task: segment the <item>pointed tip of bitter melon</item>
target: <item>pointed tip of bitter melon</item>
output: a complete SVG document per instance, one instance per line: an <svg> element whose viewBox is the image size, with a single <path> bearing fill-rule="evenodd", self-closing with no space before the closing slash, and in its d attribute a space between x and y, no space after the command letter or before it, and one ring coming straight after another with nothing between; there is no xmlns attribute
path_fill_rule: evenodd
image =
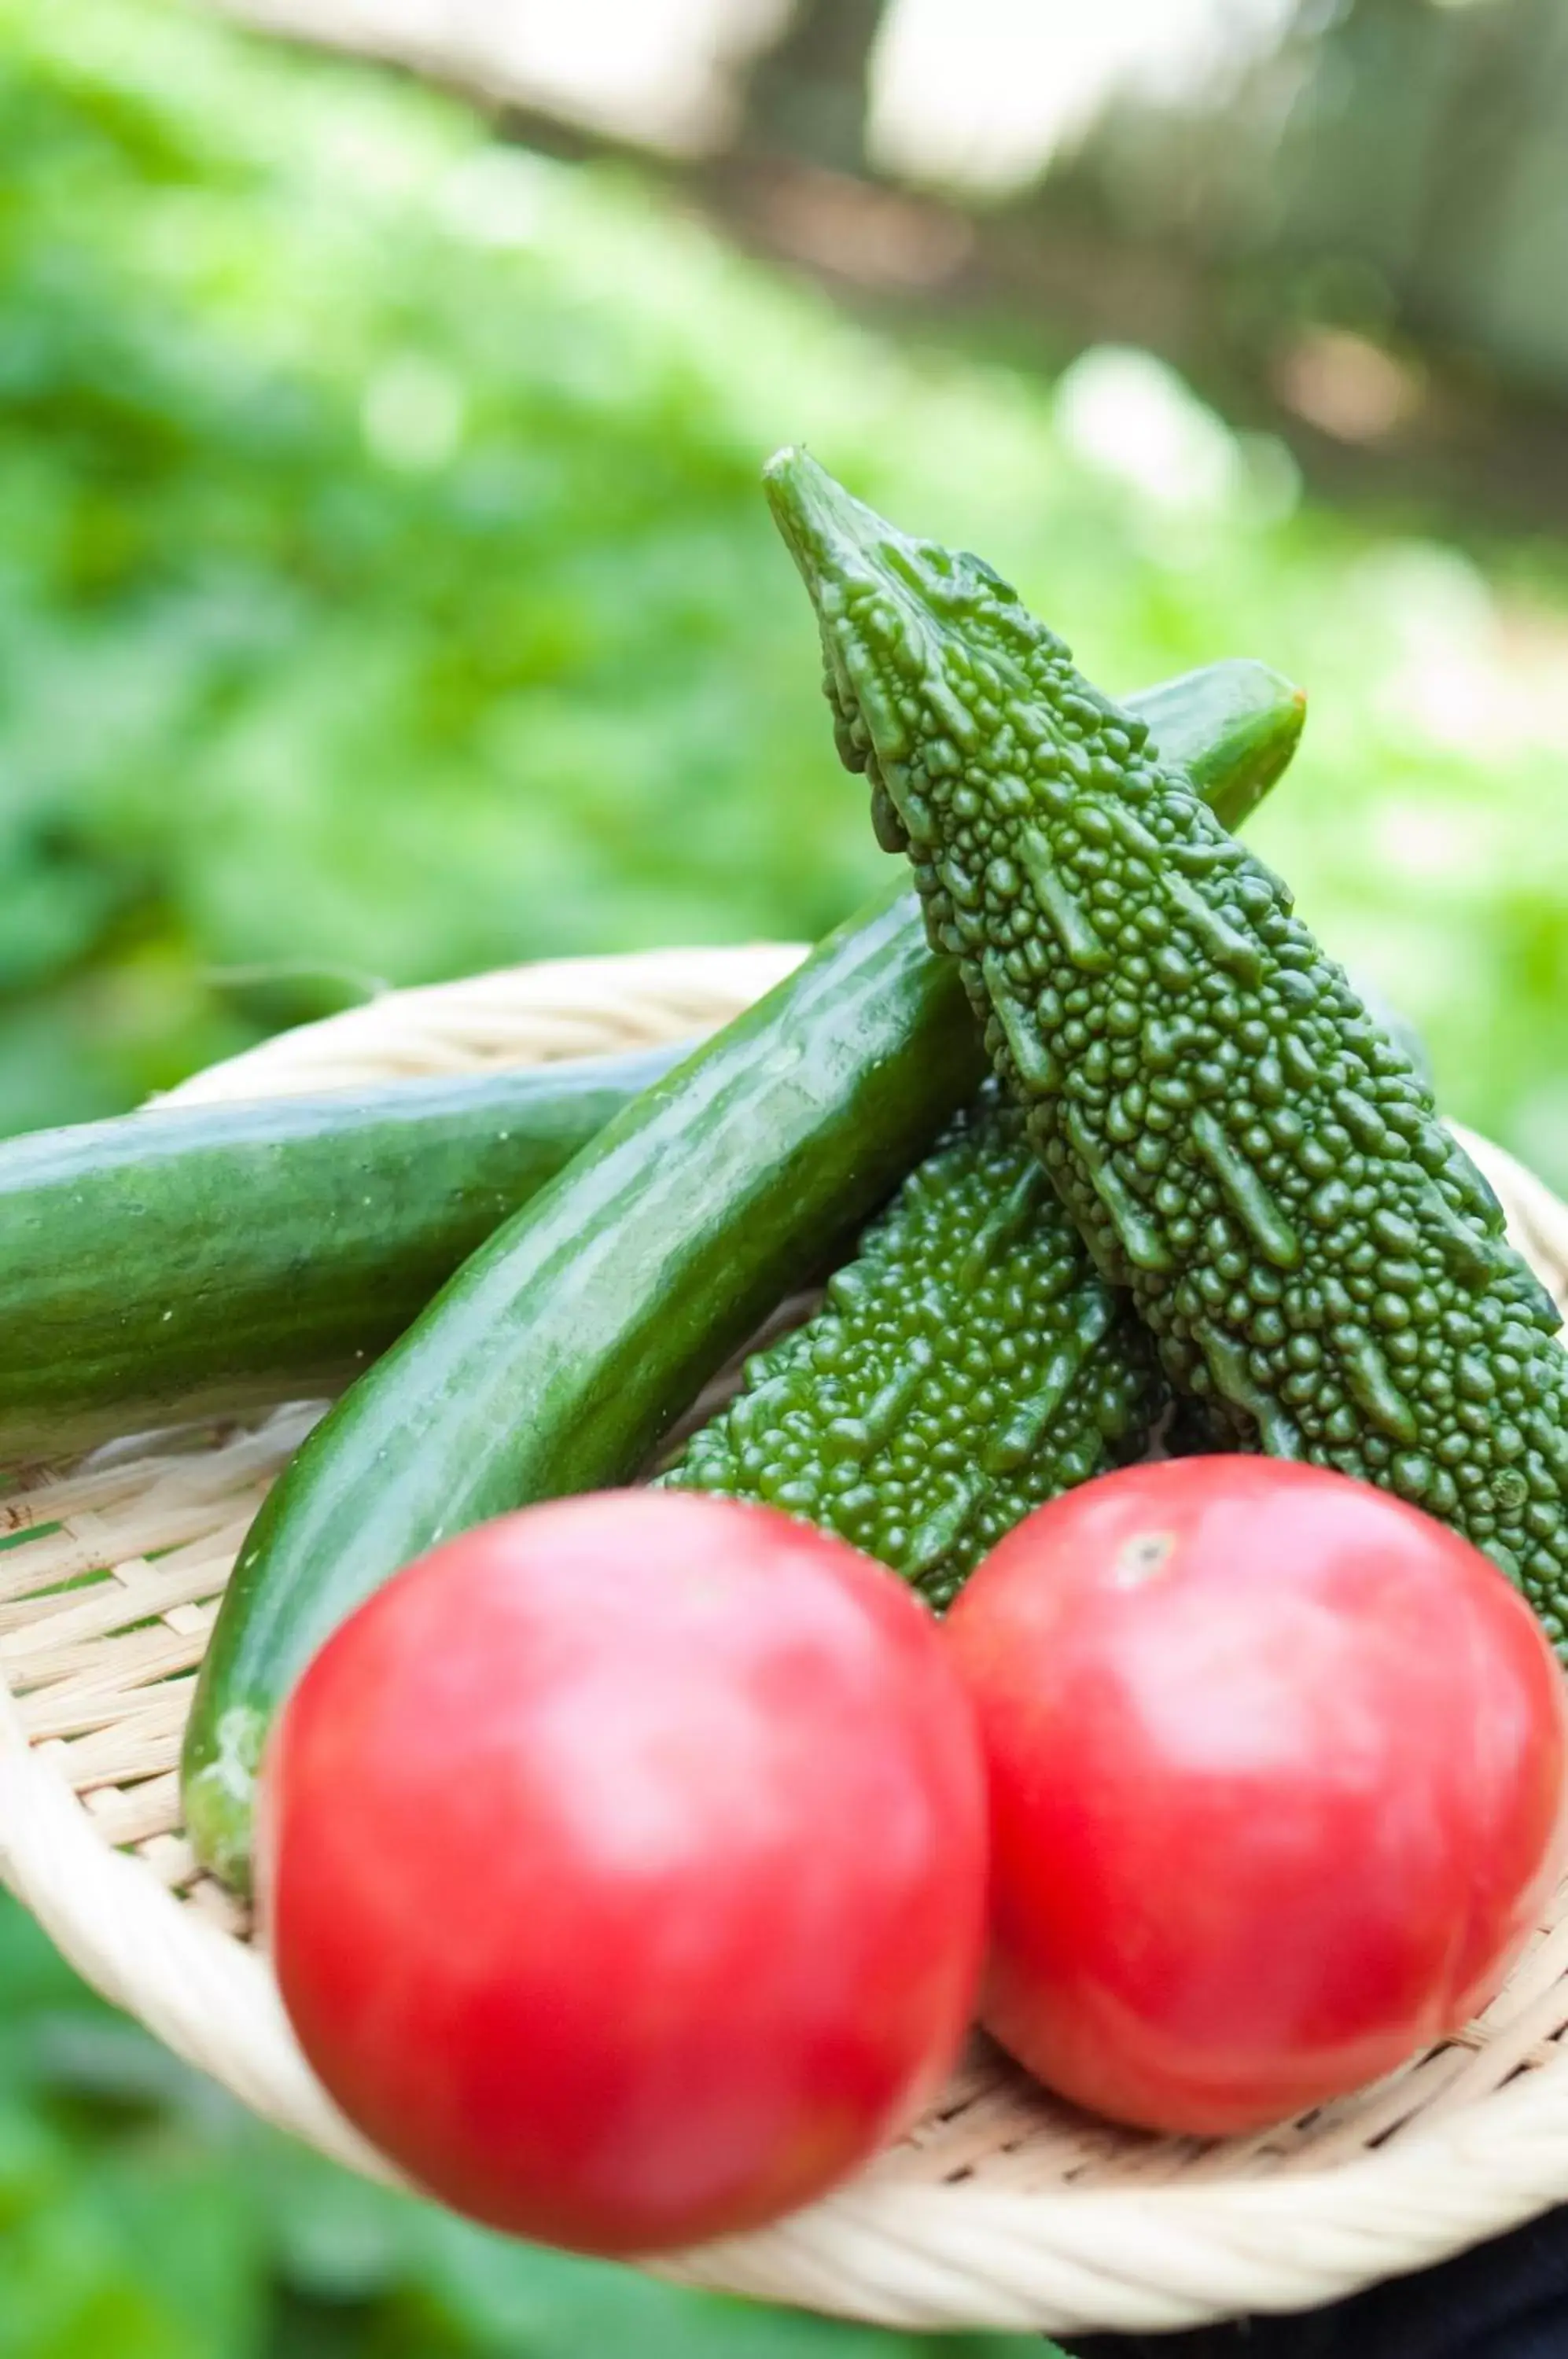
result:
<svg viewBox="0 0 1568 2359"><path fill-rule="evenodd" d="M820 611L822 594L833 582L842 582L846 570L870 580L877 569L878 551L905 537L838 483L802 446L787 446L775 453L763 469L764 485L776 523Z"/></svg>
<svg viewBox="0 0 1568 2359"><path fill-rule="evenodd" d="M921 779L909 766L917 741L926 747L925 763L961 772L967 753L1002 721L1001 704L1068 661L1067 650L990 566L972 554L907 536L853 496L801 449L788 449L768 462L765 482L772 511L812 599L822 638L826 692L833 710L838 749L847 767L868 774L877 837L890 850L918 846L931 835ZM1122 721L1131 743L1143 744L1148 729L1095 697L1096 711Z"/></svg>

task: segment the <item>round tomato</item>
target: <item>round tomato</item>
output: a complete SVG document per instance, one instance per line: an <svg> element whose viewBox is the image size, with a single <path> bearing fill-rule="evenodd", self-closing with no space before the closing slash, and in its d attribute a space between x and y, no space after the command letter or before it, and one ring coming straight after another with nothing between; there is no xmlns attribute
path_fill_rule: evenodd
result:
<svg viewBox="0 0 1568 2359"><path fill-rule="evenodd" d="M984 1778L971 1712L928 1612L891 1574L844 1545L769 1509L671 1493L625 1491L538 1506L467 1533L398 1576L328 1642L289 1701L266 1767L262 1809L265 1918L282 1995L307 2057L350 2118L419 2183L463 2212L514 2233L600 2253L639 2252L730 2233L805 2202L871 2154L932 2092L950 2065L975 2001L985 1919Z"/></svg>
<svg viewBox="0 0 1568 2359"><path fill-rule="evenodd" d="M1206 1457L1141 1466L1094 1482L1038 1510L981 1565L949 1615L943 1636L976 1705L991 1792L993 1943L982 2017L1000 2042L1043 2081L1088 2107L1151 2128L1199 2135L1235 2133L1290 2115L1376 2077L1464 2023L1495 1990L1548 1897L1563 1861L1568 1729L1560 1670L1524 1602L1482 1554L1429 1516L1373 1488L1312 1467L1244 1457Z"/></svg>

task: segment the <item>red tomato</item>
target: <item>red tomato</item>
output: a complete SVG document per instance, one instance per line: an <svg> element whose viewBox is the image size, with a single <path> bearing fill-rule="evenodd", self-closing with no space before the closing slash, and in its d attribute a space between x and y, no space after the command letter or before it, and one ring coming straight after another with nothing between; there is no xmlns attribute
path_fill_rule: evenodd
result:
<svg viewBox="0 0 1568 2359"><path fill-rule="evenodd" d="M264 1902L281 1992L307 2056L348 2115L417 2181L461 2211L512 2232L596 2253L642 2252L745 2228L805 2202L869 2156L941 2083L974 2007L985 1930L984 1779L971 1712L928 1611L889 1573L843 1544L769 1509L670 1493L626 1491L539 1506L466 1533L398 1576L330 1641L291 1699L266 1768Z"/></svg>
<svg viewBox="0 0 1568 2359"><path fill-rule="evenodd" d="M1385 1494L1313 1467L1219 1456L1137 1467L1094 1483L1037 1511L981 1565L949 1615L943 1636L977 1706L991 1797L993 1948L982 2019L1037 2076L1089 2108L1163 2131L1219 2136L1289 2116L1377 2076L1464 2023L1495 1990L1549 1896L1563 1862L1568 1731L1562 1676L1525 1603L1485 1557L1437 1522Z"/></svg>

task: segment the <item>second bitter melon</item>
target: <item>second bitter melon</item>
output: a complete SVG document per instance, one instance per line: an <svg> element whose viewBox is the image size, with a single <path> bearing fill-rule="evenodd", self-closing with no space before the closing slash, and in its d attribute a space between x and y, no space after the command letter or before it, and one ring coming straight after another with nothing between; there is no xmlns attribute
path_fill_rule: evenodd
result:
<svg viewBox="0 0 1568 2359"><path fill-rule="evenodd" d="M773 1504L833 1531L899 1571L938 1605L946 1604L980 1558L1037 1504L1141 1451L1165 1396L1148 1342L1123 1295L1099 1277L1026 1142L1022 1114L990 1089L958 1118L865 1236L856 1257L832 1278L820 1313L748 1364L742 1394L690 1442L664 1483Z"/></svg>

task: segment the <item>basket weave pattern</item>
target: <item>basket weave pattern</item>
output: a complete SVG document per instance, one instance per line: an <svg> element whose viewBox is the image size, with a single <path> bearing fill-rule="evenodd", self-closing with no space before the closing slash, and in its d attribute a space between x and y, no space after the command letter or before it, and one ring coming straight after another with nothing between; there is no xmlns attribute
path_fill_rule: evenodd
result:
<svg viewBox="0 0 1568 2359"><path fill-rule="evenodd" d="M849 2188L778 2227L660 2264L668 2275L896 2324L1151 2329L1255 2309L1302 2307L1477 2241L1568 2193L1568 1887L1501 1995L1477 2023L1377 2086L1260 2136L1206 2144L1123 2132L1057 2104L979 2041L935 2107ZM86 1976L266 2117L362 2170L392 2175L336 2114L299 2056L242 1908L195 1865L180 1829L176 1762L191 1686L235 1551L267 1487L324 1406L305 1402L241 1423L121 1440L69 1467L18 1470L0 1497L0 1871ZM691 1035L718 1025L789 970L799 950L768 946L557 962L388 997L266 1045L174 1093L180 1102L286 1093L557 1058ZM1503 1199L1515 1239L1568 1306L1568 1210L1501 1151L1465 1137Z"/></svg>

